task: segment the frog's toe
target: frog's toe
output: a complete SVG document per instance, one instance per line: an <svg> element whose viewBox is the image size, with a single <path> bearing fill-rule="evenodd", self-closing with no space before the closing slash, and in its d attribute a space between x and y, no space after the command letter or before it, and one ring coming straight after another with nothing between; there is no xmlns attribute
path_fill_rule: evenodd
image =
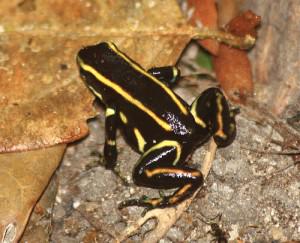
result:
<svg viewBox="0 0 300 243"><path fill-rule="evenodd" d="M118 206L118 208L121 209L126 208L124 207L137 206L140 204L140 200L138 199L128 199L130 200L122 201Z"/></svg>

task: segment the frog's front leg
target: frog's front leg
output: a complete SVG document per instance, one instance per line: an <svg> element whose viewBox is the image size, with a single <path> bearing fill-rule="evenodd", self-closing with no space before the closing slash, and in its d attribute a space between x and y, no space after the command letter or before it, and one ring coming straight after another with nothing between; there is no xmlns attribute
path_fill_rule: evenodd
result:
<svg viewBox="0 0 300 243"><path fill-rule="evenodd" d="M105 118L105 134L104 155L105 163L106 168L110 169L114 169L114 168L116 164L117 157L116 140L117 118L117 112L115 106L111 105L106 107Z"/></svg>
<svg viewBox="0 0 300 243"><path fill-rule="evenodd" d="M160 207L161 208L172 206L181 202L193 194L203 183L203 177L201 172L197 170L189 168L185 166L176 164L181 164L181 146L177 141L165 140L151 148L143 154L134 170L133 178L136 185L158 189L168 189L179 188L172 195L160 198L145 198L129 200L124 202L120 205L121 208L133 205L147 207L148 209Z"/></svg>
<svg viewBox="0 0 300 243"><path fill-rule="evenodd" d="M157 67L147 70L147 72L159 80L169 86L172 85L177 82L180 77L180 71L177 67L173 66L166 66L162 67Z"/></svg>

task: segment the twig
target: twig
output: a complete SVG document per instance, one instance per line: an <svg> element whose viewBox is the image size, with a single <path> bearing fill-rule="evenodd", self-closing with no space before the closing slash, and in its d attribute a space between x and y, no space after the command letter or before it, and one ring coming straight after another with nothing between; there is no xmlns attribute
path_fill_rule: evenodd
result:
<svg viewBox="0 0 300 243"><path fill-rule="evenodd" d="M182 214L189 206L194 198L201 189L200 187L193 195L192 197L186 200L175 207L166 208L162 209L158 208L147 212L144 216L140 218L125 229L118 238L116 242L122 242L130 236L137 232L142 226L144 224L150 219L155 218L157 219L157 224L155 228L150 233L146 235L146 237L142 243L149 243L156 242L162 238L168 231L172 226L178 220ZM201 168L201 172L203 173L204 178L206 178L211 168L214 157L216 152L217 146L212 138L209 145L209 151L207 152Z"/></svg>
<svg viewBox="0 0 300 243"><path fill-rule="evenodd" d="M241 37L233 35L228 32L223 31L219 30L210 29L206 28L203 28L198 30L193 37L193 39L214 39L220 42L227 44L227 45L242 49L248 49L252 47L255 43L256 39L250 35L246 35L245 37Z"/></svg>

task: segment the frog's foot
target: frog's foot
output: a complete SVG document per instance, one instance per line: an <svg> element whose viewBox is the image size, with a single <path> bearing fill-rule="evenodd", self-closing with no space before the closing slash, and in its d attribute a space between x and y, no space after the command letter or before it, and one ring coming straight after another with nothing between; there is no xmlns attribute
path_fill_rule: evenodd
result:
<svg viewBox="0 0 300 243"><path fill-rule="evenodd" d="M149 198L146 196L142 196L141 198L137 199L131 199L121 202L118 207L120 209L122 209L126 207L135 206L140 207L144 207L145 209L142 214L143 215L144 215L149 211L156 208L163 208L169 206L167 202L168 202L168 197L153 198Z"/></svg>
<svg viewBox="0 0 300 243"><path fill-rule="evenodd" d="M134 234L136 234L143 225L149 220L154 218L157 220L155 228L145 236L144 241L158 242L175 223L190 204L197 193L201 187L197 187L199 188L188 198L180 203L180 201L176 207L169 207L162 209L156 208L147 212L144 216L139 218L134 222L128 225L126 228L118 237L119 243L124 241ZM202 167L203 175L205 178L208 174L212 165L217 146L212 139L209 147L209 151L206 155Z"/></svg>
<svg viewBox="0 0 300 243"><path fill-rule="evenodd" d="M149 198L145 195L138 199L132 199L126 200L120 203L119 205L119 209L121 209L127 207L134 206L143 207L151 209L157 207L163 200L163 198Z"/></svg>
<svg viewBox="0 0 300 243"><path fill-rule="evenodd" d="M194 186L194 189L191 184L187 184L180 188L174 193L173 194L168 196L162 195L161 194L159 198L149 198L146 196L142 196L141 198L137 199L131 199L124 201L119 205L119 209L126 207L133 206L144 207L148 210L146 211L156 208L163 208L175 206L186 199L190 197L195 191L198 187L199 186Z"/></svg>

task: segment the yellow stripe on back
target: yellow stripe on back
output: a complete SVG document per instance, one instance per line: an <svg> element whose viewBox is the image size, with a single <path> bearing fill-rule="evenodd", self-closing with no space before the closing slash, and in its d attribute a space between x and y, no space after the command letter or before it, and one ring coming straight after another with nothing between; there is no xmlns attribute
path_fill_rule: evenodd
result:
<svg viewBox="0 0 300 243"><path fill-rule="evenodd" d="M173 129L172 128L168 123L161 119L152 111L145 106L138 100L131 96L128 92L123 89L119 85L103 76L92 67L86 64L79 58L78 57L78 62L81 68L86 71L90 73L98 80L105 85L111 88L125 99L134 105L138 107L138 108L146 113L154 120L164 129L167 131L171 131ZM96 90L92 89L92 90L96 95L98 94Z"/></svg>
<svg viewBox="0 0 300 243"><path fill-rule="evenodd" d="M166 92L176 104L181 111L186 115L188 114L188 110L186 108L182 103L176 96L167 86L157 79L148 73L136 64L131 61L128 57L118 50L114 44L110 42L107 42L107 43L111 49L125 60L136 70L149 78L164 89Z"/></svg>

